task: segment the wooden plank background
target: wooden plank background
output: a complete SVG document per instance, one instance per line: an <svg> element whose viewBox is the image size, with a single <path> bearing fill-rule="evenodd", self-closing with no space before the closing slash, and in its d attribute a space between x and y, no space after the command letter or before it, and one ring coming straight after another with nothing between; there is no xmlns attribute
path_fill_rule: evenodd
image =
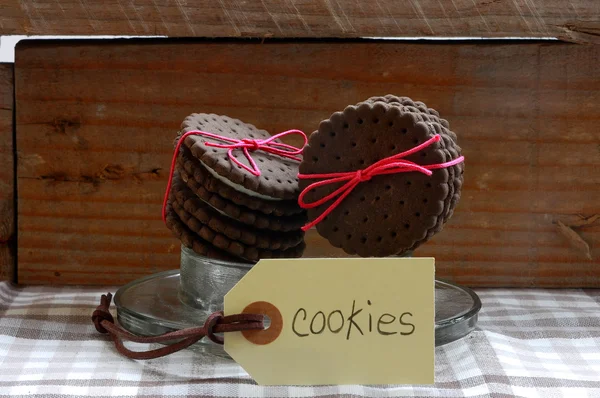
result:
<svg viewBox="0 0 600 398"><path fill-rule="evenodd" d="M173 37L379 37L387 36L400 37L434 36L443 37L557 37L565 40L581 42L598 42L600 31L600 3L596 0L454 0L450 2L435 0L414 0L403 2L392 0L365 1L353 0L322 0L306 1L284 0L252 0L241 2L237 0L162 1L148 0L99 1L81 0L0 0L0 34L57 35L163 35Z"/></svg>
<svg viewBox="0 0 600 398"><path fill-rule="evenodd" d="M143 275L178 266L178 243L160 221L160 209L175 133L184 117L193 112L213 112L239 118L276 133L294 127L311 133L330 113L374 95L393 93L424 101L449 120L467 159L463 198L447 228L416 254L436 257L438 275L473 286L600 286L600 227L599 223L576 230L591 248L592 261L570 245L553 224L557 219L571 220L600 213L600 129L600 46L539 43L505 45L374 43L154 43L82 44L84 43L28 43L17 47L16 77L19 216L19 283L123 283ZM309 233L307 256L342 255L314 233Z"/></svg>
<svg viewBox="0 0 600 398"><path fill-rule="evenodd" d="M14 202L14 168L13 145L13 100L14 96L13 75L13 64L0 64L0 280L13 280L16 267L14 254L15 250L15 226L14 219L15 215Z"/></svg>

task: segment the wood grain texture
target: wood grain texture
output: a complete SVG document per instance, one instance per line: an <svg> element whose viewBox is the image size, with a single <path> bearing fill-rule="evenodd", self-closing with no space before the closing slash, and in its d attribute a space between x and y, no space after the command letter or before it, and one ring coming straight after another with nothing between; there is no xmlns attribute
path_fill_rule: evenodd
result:
<svg viewBox="0 0 600 398"><path fill-rule="evenodd" d="M15 249L15 241L14 180L13 120L14 87L13 80L13 64L0 64L0 280L13 280L16 268L14 253Z"/></svg>
<svg viewBox="0 0 600 398"><path fill-rule="evenodd" d="M438 276L475 286L600 286L600 224L595 223L575 229L590 247L591 261L574 248L558 231L555 222L600 214L600 131L597 126L600 116L600 47L562 44L472 45L468 44L428 45L387 43L281 43L89 44L60 43L30 44L18 47L16 63L19 208L19 281L23 283L122 283L146 274L178 266L178 243L160 221L160 209L172 148L172 140L183 118L194 111L226 114L274 132L296 127L311 133L330 113L374 95L392 93L423 101L449 119L467 159L463 197L449 225L416 254L436 257ZM307 256L342 256L312 231L308 235Z"/></svg>
<svg viewBox="0 0 600 398"><path fill-rule="evenodd" d="M0 0L0 34L57 35L163 35L173 37L412 37L428 36L449 37L557 37L565 40L581 42L598 42L600 32L600 2L593 0L537 0L454 0L450 2L435 0L415 0L400 2L393 0L364 1L350 0L322 0L306 1L284 0L251 0L242 2L235 0L164 1L146 0L137 1L33 0Z"/></svg>

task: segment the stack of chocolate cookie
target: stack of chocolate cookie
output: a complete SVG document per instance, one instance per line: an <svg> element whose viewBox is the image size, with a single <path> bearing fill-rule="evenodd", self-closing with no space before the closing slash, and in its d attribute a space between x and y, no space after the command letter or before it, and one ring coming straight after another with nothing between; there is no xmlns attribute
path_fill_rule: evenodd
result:
<svg viewBox="0 0 600 398"><path fill-rule="evenodd" d="M348 253L363 256L382 256L400 255L412 251L440 231L451 216L459 199L463 181L464 158L447 121L440 118L438 113L421 102L414 102L410 98L388 95L383 97L373 97L354 106L349 106L342 112L337 112L321 123L318 130L312 134L304 152L304 159L300 167L300 204L308 210L309 226L316 225L317 231L334 246L340 247Z"/></svg>
<svg viewBox="0 0 600 398"><path fill-rule="evenodd" d="M194 131L209 133L187 135L179 145L172 182L165 213L166 224L181 241L200 255L231 261L255 262L262 258L291 257L300 257L305 249L304 234L301 228L306 221L306 212L296 203L299 192L297 176L300 159L296 156L283 156L260 149L256 143L271 138L270 133L236 119L212 114L192 114L185 119L176 141L176 145L184 134ZM274 140L271 145L277 147L282 141ZM231 142L245 143L232 148Z"/></svg>

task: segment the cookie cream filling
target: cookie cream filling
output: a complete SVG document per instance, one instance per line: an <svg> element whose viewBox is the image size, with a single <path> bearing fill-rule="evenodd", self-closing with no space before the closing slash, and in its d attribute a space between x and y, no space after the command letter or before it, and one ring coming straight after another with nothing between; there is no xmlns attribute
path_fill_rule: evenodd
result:
<svg viewBox="0 0 600 398"><path fill-rule="evenodd" d="M275 201L281 201L282 199L269 196L258 193L250 190L241 185L231 182L230 180L223 177L216 172L199 159L197 159L205 168L215 178L234 189L239 192L243 193L249 196L266 200Z"/></svg>
<svg viewBox="0 0 600 398"><path fill-rule="evenodd" d="M196 198L211 208L215 211L228 218L232 220L236 220L237 221L235 218L228 214L217 208L207 201L202 198L198 197Z"/></svg>

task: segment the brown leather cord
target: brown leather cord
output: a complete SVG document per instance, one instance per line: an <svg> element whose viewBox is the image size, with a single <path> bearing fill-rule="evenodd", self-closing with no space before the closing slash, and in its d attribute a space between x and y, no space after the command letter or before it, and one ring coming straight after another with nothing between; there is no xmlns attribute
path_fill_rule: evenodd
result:
<svg viewBox="0 0 600 398"><path fill-rule="evenodd" d="M133 335L115 323L109 310L113 294L109 293L101 296L100 304L92 314L92 320L98 332L110 335L118 352L129 358L142 360L162 357L188 347L205 337L218 344L224 344L224 338L214 334L219 333L250 330L264 330L264 316L257 314L241 314L226 316L221 312L212 313L205 322L204 326L184 329L156 336L149 336L145 337ZM129 341L139 343L157 343L176 342L156 349L145 351L132 351L124 346L123 341Z"/></svg>

